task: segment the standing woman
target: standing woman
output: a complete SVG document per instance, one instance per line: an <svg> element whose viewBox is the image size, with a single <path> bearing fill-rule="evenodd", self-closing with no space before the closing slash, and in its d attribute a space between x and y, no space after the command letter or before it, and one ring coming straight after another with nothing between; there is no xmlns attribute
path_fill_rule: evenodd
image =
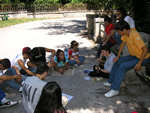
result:
<svg viewBox="0 0 150 113"><path fill-rule="evenodd" d="M71 43L71 46L69 52L68 50L69 55L69 59L68 64L72 66L76 66L75 67L81 64L82 64L82 63L84 60L85 59L84 56L79 56L78 41L77 43L74 39Z"/></svg>

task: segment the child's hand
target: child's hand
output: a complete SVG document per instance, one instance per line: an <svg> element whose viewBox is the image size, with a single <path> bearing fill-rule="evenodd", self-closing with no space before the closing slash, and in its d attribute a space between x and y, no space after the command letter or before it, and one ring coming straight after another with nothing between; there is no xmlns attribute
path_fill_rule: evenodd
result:
<svg viewBox="0 0 150 113"><path fill-rule="evenodd" d="M0 84L4 83L3 82L3 80L0 80Z"/></svg>
<svg viewBox="0 0 150 113"><path fill-rule="evenodd" d="M79 64L80 64L80 61L78 60L75 61Z"/></svg>
<svg viewBox="0 0 150 113"><path fill-rule="evenodd" d="M64 68L60 68L57 70L61 73L63 73L65 71Z"/></svg>
<svg viewBox="0 0 150 113"><path fill-rule="evenodd" d="M97 62L101 63L101 59L99 58Z"/></svg>
<svg viewBox="0 0 150 113"><path fill-rule="evenodd" d="M17 77L17 81L18 83L21 82L22 79L21 74L18 74Z"/></svg>

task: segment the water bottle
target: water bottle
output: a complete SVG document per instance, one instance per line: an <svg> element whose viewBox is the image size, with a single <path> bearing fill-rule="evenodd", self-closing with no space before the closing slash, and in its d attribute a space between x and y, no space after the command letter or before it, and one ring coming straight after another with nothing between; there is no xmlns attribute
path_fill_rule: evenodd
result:
<svg viewBox="0 0 150 113"><path fill-rule="evenodd" d="M65 49L64 54L67 59L69 57L67 49Z"/></svg>

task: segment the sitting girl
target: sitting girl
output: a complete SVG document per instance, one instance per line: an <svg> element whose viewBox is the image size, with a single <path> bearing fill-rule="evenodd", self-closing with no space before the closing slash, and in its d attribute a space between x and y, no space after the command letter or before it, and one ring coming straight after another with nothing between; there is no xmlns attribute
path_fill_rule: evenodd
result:
<svg viewBox="0 0 150 113"><path fill-rule="evenodd" d="M61 73L62 75L68 68L68 58L65 56L63 51L59 49L58 49L56 53L56 56L54 58L54 64L55 62L54 66L54 70L55 70Z"/></svg>
<svg viewBox="0 0 150 113"><path fill-rule="evenodd" d="M69 62L68 60L69 65L77 67L75 66L77 66L81 64L82 64L82 63L84 60L84 56L79 56L79 53L78 44L74 39L71 43L71 46L69 52L68 50L69 56Z"/></svg>

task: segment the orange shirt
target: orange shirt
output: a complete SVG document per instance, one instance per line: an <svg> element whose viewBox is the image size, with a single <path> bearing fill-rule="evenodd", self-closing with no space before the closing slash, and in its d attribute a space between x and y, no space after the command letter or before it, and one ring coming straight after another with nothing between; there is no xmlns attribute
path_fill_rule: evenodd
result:
<svg viewBox="0 0 150 113"><path fill-rule="evenodd" d="M142 47L146 46L145 45L145 44L141 36L136 30L137 29L133 28L130 30L130 32L129 36L126 35L121 37L121 40L124 42L126 42L128 49L130 55L132 56L136 56L137 58L141 58L142 54ZM147 53L145 57L145 59L150 57L150 53Z"/></svg>

